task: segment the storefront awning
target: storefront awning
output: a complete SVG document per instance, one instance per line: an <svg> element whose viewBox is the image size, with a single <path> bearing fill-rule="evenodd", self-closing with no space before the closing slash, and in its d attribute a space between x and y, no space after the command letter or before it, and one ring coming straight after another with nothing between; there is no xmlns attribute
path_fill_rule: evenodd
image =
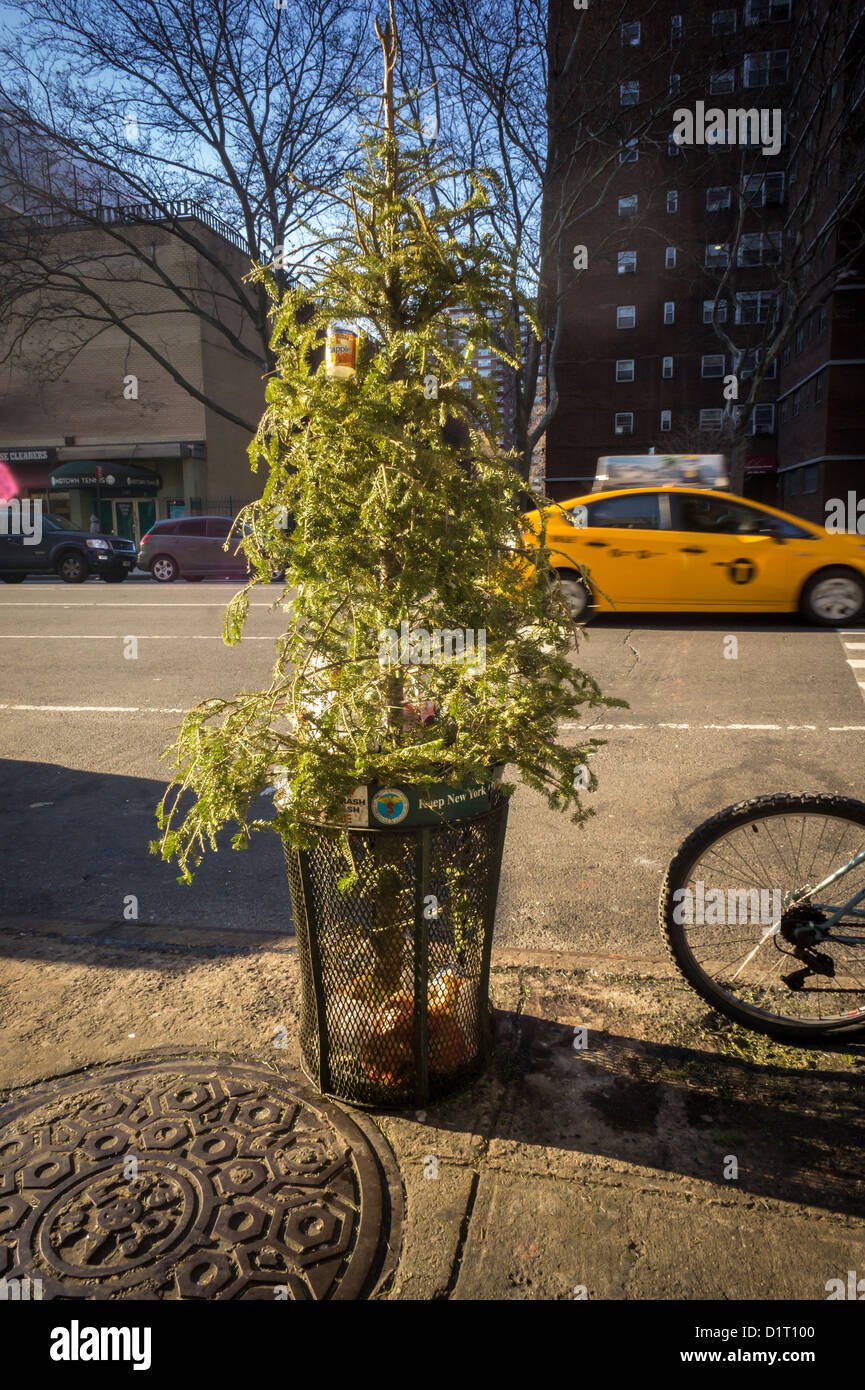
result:
<svg viewBox="0 0 865 1390"><path fill-rule="evenodd" d="M65 490L82 488L99 489L100 493L114 495L155 496L162 485L162 478L153 471L136 464L107 461L78 460L59 465L50 471L50 490Z"/></svg>

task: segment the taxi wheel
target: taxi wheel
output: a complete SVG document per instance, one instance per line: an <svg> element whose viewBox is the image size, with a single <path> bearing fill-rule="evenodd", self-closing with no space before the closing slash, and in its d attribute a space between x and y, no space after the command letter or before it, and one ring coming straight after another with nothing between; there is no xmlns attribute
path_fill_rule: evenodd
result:
<svg viewBox="0 0 865 1390"><path fill-rule="evenodd" d="M826 627L853 621L860 617L865 609L865 582L855 571L839 566L827 568L819 572L808 581L802 595L800 610L806 620Z"/></svg>
<svg viewBox="0 0 865 1390"><path fill-rule="evenodd" d="M588 622L593 614L593 608L591 600L591 595L586 586L577 575L559 572L558 576L561 590L570 610L572 618L577 622Z"/></svg>

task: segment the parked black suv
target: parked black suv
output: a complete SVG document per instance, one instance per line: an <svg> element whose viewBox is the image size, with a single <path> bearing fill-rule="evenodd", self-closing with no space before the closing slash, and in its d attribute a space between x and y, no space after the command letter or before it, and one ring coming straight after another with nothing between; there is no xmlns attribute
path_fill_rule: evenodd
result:
<svg viewBox="0 0 865 1390"><path fill-rule="evenodd" d="M134 542L108 533L93 535L78 529L63 517L48 513L41 515L41 537L37 540L22 534L16 518L5 513L0 505L0 580L7 583L22 582L28 574L56 573L67 583L81 583L94 573L108 582L122 582L136 563L136 548Z"/></svg>

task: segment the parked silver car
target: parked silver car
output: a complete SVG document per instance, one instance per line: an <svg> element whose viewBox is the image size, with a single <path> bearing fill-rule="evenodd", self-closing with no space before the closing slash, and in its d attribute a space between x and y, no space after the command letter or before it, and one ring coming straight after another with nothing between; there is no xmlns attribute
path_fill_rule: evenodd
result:
<svg viewBox="0 0 865 1390"><path fill-rule="evenodd" d="M142 539L137 561L138 569L148 571L159 583L170 583L181 577L195 583L207 577L246 577L247 565L243 552L235 554L242 532L232 517L214 516L199 516L157 521ZM223 547L230 536L231 542L227 552Z"/></svg>

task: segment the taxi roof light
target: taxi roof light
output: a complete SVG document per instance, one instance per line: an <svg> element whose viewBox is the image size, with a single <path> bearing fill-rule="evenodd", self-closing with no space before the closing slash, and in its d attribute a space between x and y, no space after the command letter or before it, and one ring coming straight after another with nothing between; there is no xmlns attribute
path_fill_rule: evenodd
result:
<svg viewBox="0 0 865 1390"><path fill-rule="evenodd" d="M598 459L598 470L593 485L592 491L607 490L617 487L661 486L665 487L692 487L716 489L726 488L729 482L724 455L681 454L653 454L641 455L604 456Z"/></svg>

